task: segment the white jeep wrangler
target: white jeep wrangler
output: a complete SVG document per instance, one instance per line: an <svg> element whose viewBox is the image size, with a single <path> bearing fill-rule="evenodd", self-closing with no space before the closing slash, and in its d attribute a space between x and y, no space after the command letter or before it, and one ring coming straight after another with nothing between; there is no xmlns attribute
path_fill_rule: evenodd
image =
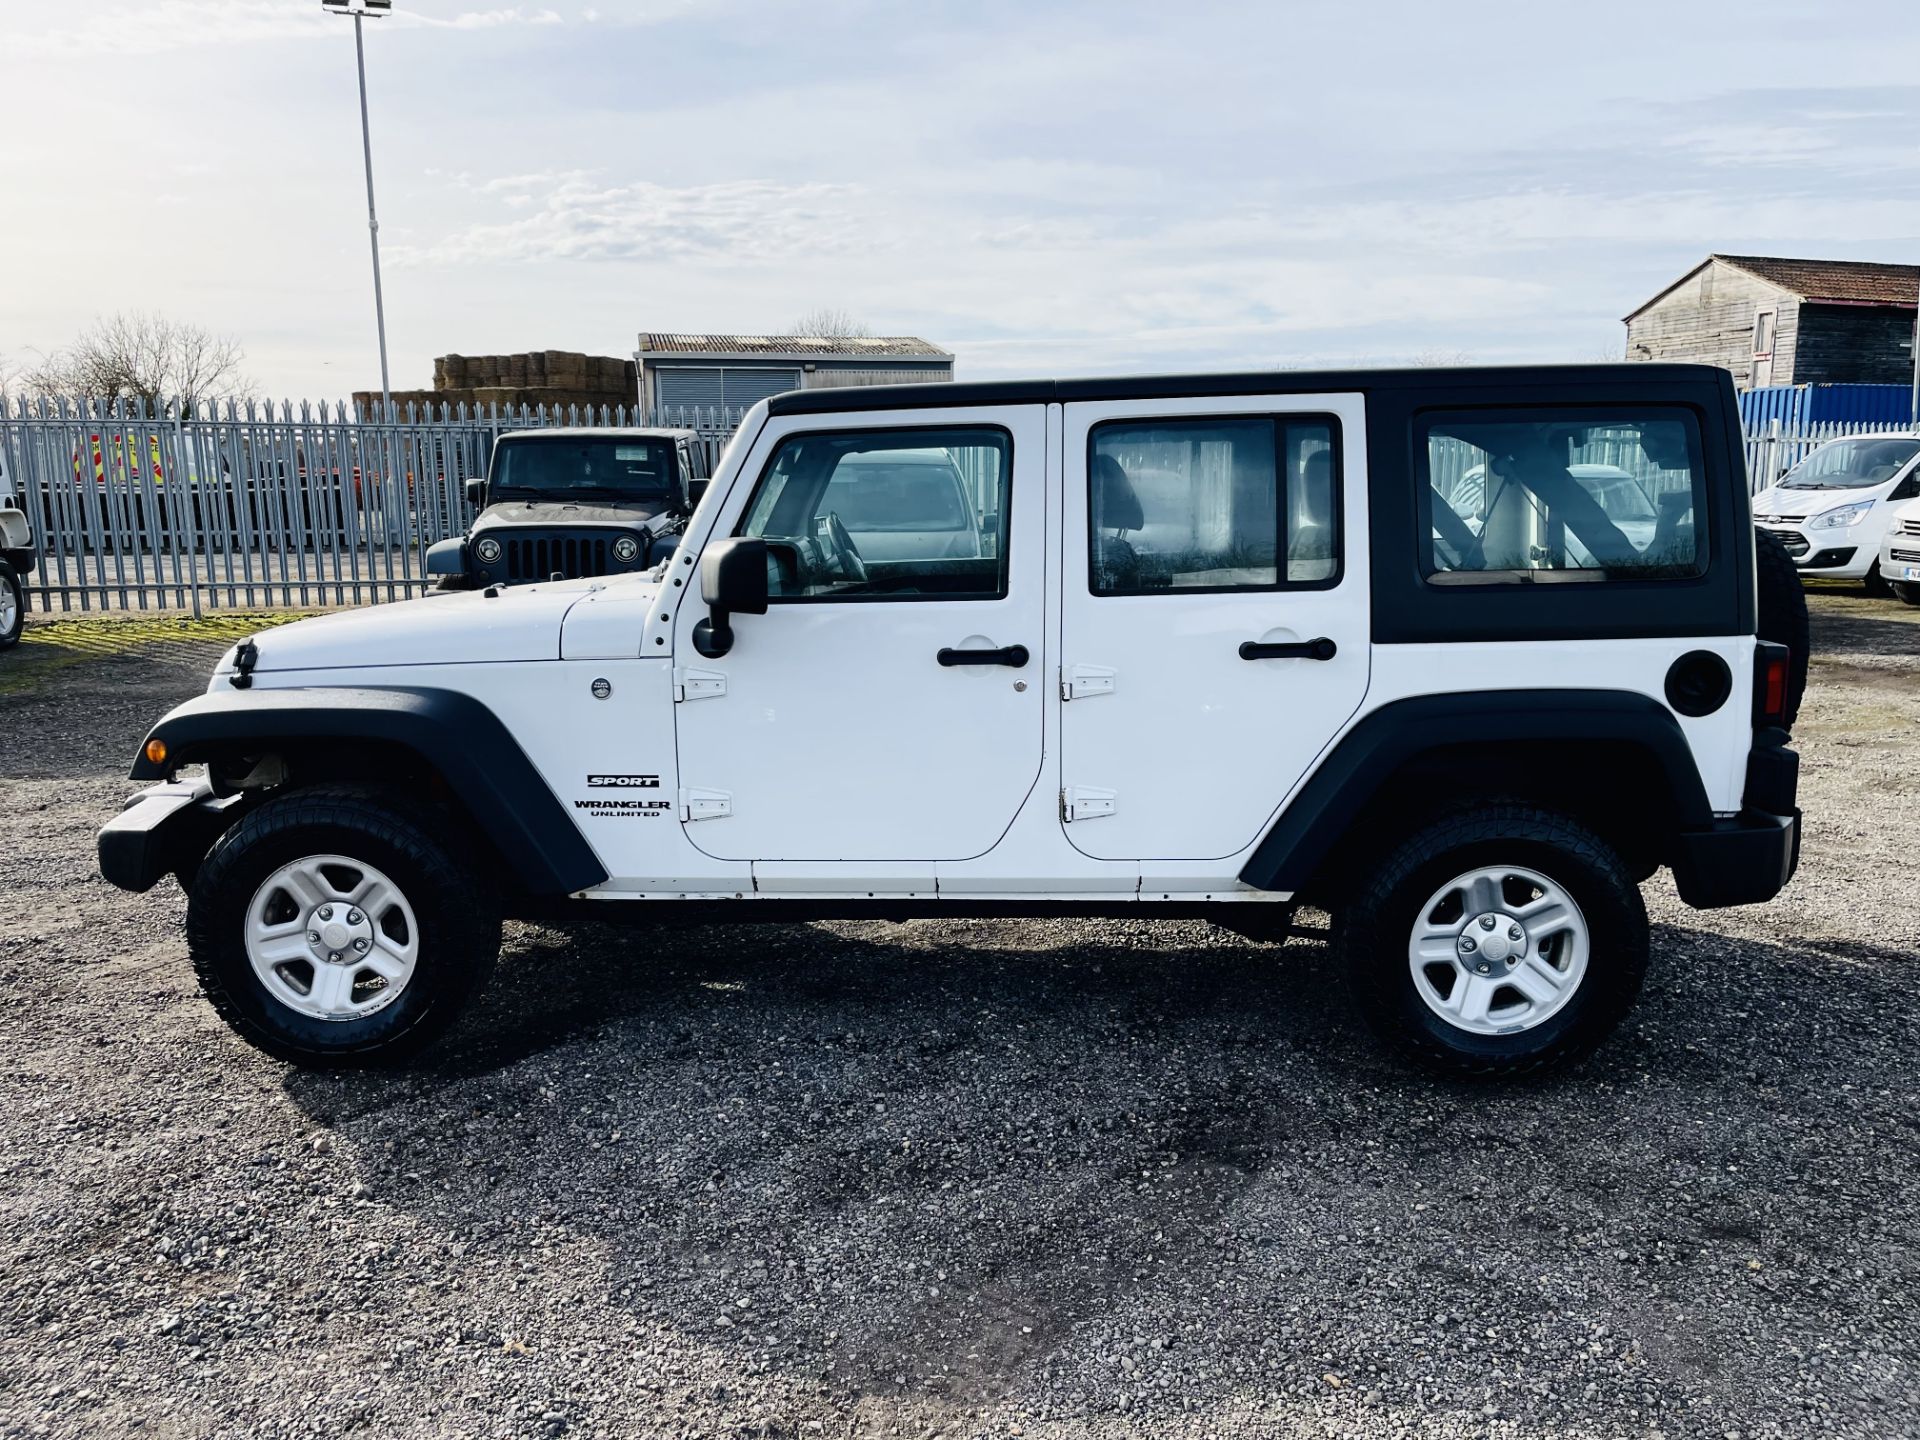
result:
<svg viewBox="0 0 1920 1440"><path fill-rule="evenodd" d="M1765 901L1797 863L1796 757L1787 746L1796 675L1786 648L1764 639L1762 588L1806 623L1794 572L1757 566L1733 388L1722 370L1649 366L1137 378L815 390L779 396L749 412L673 556L650 572L403 603L276 628L228 654L205 694L165 716L142 745L133 778L157 781L100 833L102 873L133 891L174 872L187 890L190 949L207 994L243 1037L298 1064L339 1066L410 1053L445 1028L495 963L502 914L651 917L1204 916L1243 933L1278 937L1301 898L1328 909L1357 1006L1386 1038L1425 1063L1482 1075L1535 1069L1583 1055L1615 1026L1640 988L1650 937L1637 885L1664 864L1695 907ZM1628 526L1597 491L1625 475L1645 499Z"/></svg>

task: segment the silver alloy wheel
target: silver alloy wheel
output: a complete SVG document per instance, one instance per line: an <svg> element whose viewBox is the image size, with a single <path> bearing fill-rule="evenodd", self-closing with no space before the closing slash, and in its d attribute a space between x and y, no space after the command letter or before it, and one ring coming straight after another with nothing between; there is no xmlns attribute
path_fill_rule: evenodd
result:
<svg viewBox="0 0 1920 1440"><path fill-rule="evenodd" d="M1587 922L1569 892L1546 876L1522 867L1492 866L1459 875L1435 892L1418 912L1409 941L1409 961L1414 986L1424 1004L1450 1026L1478 1035L1503 1035L1528 1030L1548 1020L1572 999L1586 973L1591 948Z"/></svg>
<svg viewBox="0 0 1920 1440"><path fill-rule="evenodd" d="M303 1016L328 1021L351 1021L365 1018L397 1000L413 974L418 957L419 933L413 910L398 886L380 871L361 861L338 855L317 855L302 858L278 869L259 887L247 909L244 945L255 974L275 1000Z"/></svg>
<svg viewBox="0 0 1920 1440"><path fill-rule="evenodd" d="M10 634L20 618L19 607L16 601L12 585L0 579L0 635Z"/></svg>

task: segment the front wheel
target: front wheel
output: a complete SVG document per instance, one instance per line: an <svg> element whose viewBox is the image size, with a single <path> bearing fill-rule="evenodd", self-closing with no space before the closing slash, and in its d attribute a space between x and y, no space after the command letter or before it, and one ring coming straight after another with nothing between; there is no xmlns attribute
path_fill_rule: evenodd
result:
<svg viewBox="0 0 1920 1440"><path fill-rule="evenodd" d="M1415 831L1385 854L1341 915L1337 941L1353 999L1366 1022L1397 1049L1429 1068L1460 1075L1505 1076L1552 1069L1582 1059L1614 1029L1637 996L1648 960L1648 922L1629 868L1611 846L1567 815L1519 804L1496 803L1446 814Z"/></svg>
<svg viewBox="0 0 1920 1440"><path fill-rule="evenodd" d="M1920 606L1920 583L1904 582L1891 582L1890 587L1895 597L1909 606Z"/></svg>
<svg viewBox="0 0 1920 1440"><path fill-rule="evenodd" d="M10 562L0 558L0 650L11 648L18 643L24 624L25 605L23 588L17 573Z"/></svg>
<svg viewBox="0 0 1920 1440"><path fill-rule="evenodd" d="M1890 583L1880 570L1877 556L1870 558L1866 572L1862 579L1863 589L1868 596L1878 598L1887 596L1890 592Z"/></svg>
<svg viewBox="0 0 1920 1440"><path fill-rule="evenodd" d="M188 908L189 948L203 991L232 1028L256 1048L301 1066L329 1068L387 1062L413 1054L442 1032L483 985L499 949L500 923L468 858L435 838L451 829L404 802L349 789L318 789L288 794L249 813L223 835L194 877Z"/></svg>

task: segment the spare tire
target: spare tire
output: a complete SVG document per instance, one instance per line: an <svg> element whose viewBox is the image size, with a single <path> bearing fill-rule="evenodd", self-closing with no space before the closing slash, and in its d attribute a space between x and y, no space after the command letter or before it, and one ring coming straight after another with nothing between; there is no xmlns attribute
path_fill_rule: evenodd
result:
<svg viewBox="0 0 1920 1440"><path fill-rule="evenodd" d="M1758 587L1758 638L1785 646L1791 651L1785 717L1790 727L1797 716L1806 684L1810 647L1810 626L1805 593L1797 569L1781 541L1767 530L1755 528Z"/></svg>

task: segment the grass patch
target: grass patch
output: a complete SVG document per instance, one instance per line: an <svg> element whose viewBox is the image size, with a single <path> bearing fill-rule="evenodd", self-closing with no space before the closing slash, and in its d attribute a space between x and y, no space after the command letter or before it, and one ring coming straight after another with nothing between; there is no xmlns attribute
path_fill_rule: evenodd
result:
<svg viewBox="0 0 1920 1440"><path fill-rule="evenodd" d="M232 644L259 632L320 612L275 610L222 612L199 619L174 615L108 616L54 620L25 627L17 649L0 656L0 696L22 694L38 688L48 677L88 662L125 655L161 652L174 647Z"/></svg>

